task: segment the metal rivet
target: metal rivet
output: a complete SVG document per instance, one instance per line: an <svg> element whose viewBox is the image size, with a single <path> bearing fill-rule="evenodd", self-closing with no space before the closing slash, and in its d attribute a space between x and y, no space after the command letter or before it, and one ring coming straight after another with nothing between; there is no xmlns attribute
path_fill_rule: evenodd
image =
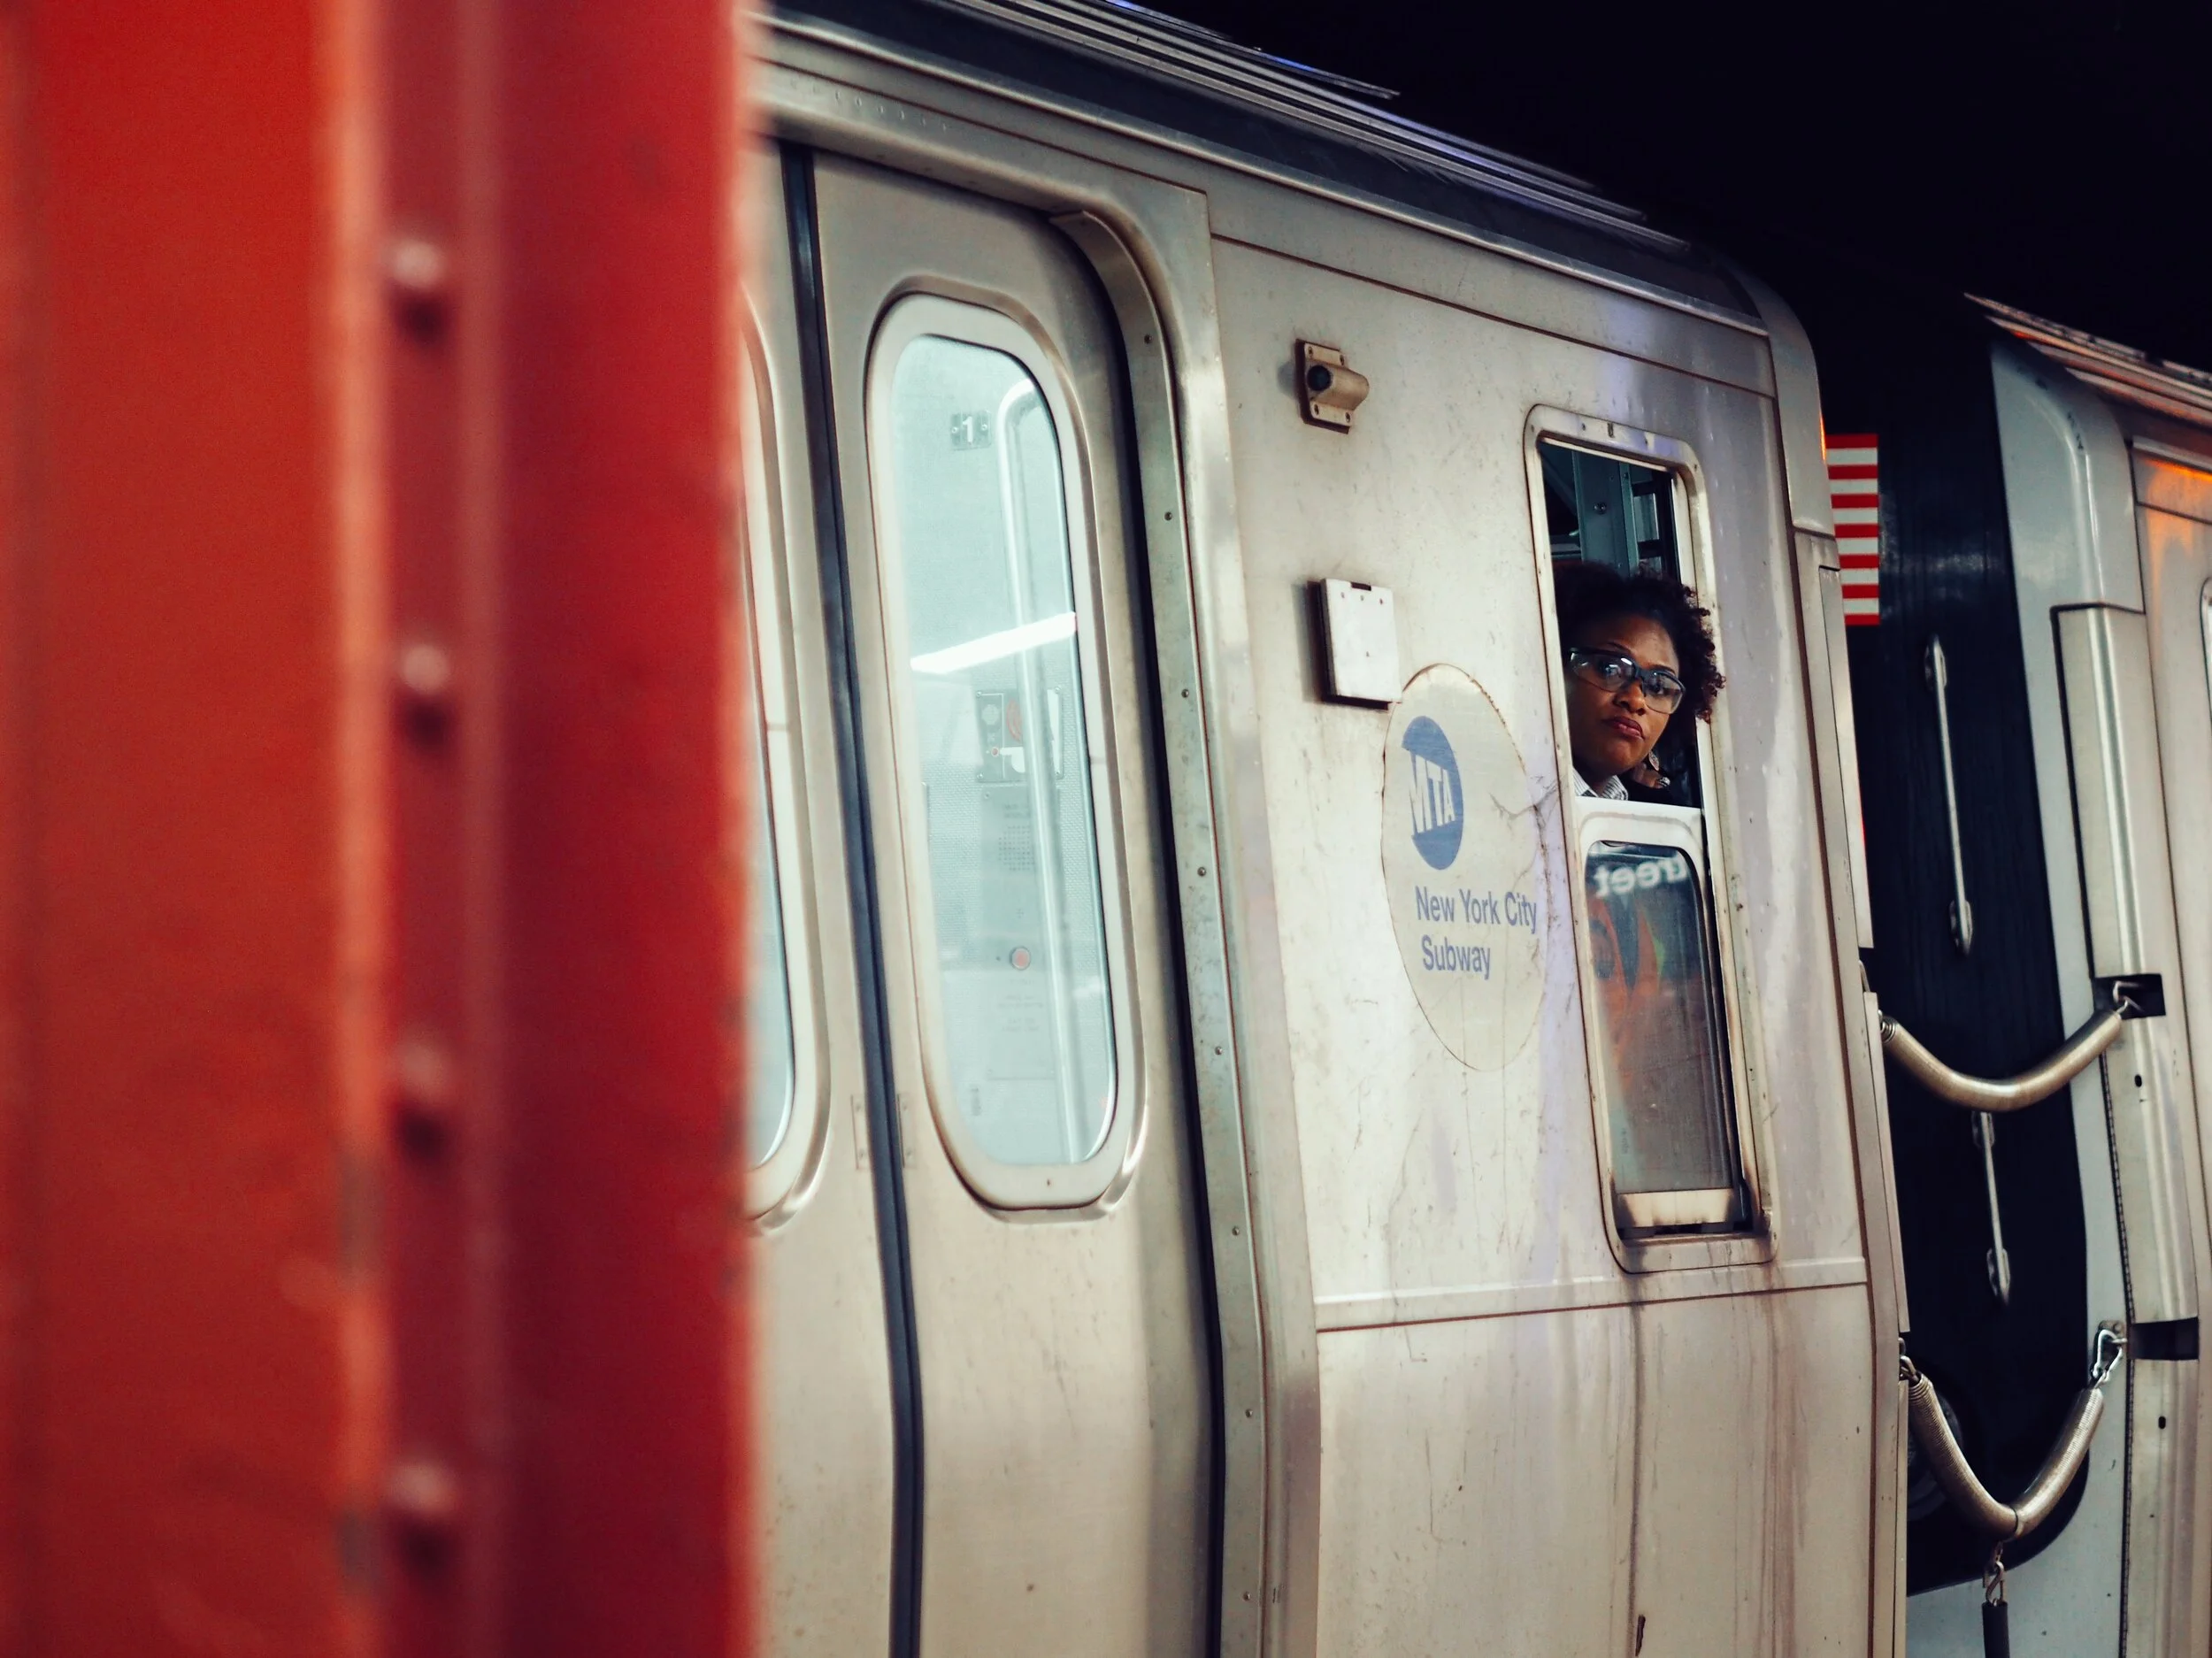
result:
<svg viewBox="0 0 2212 1658"><path fill-rule="evenodd" d="M404 235L395 239L386 252L386 274L395 291L403 300L413 305L434 304L446 297L451 278L451 262L442 244L425 235Z"/></svg>
<svg viewBox="0 0 2212 1658"><path fill-rule="evenodd" d="M417 1031L404 1035L395 1046L391 1057L392 1086L403 1132L417 1149L426 1149L447 1131L457 1090L455 1069L446 1047L429 1032Z"/></svg>
<svg viewBox="0 0 2212 1658"><path fill-rule="evenodd" d="M449 694L455 676L450 653L434 641L419 640L402 646L396 660L396 676L402 689L413 698L425 702L442 701Z"/></svg>
<svg viewBox="0 0 2212 1658"><path fill-rule="evenodd" d="M400 1523L426 1536L443 1536L452 1531L461 1516L461 1494L458 1478L442 1459L423 1453L404 1457L395 1464L387 1479L385 1496L387 1509Z"/></svg>

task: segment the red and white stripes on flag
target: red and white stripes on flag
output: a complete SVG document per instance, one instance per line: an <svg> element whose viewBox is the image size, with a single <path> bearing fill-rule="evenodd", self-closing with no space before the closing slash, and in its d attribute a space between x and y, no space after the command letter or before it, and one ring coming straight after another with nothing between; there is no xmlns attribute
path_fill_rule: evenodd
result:
<svg viewBox="0 0 2212 1658"><path fill-rule="evenodd" d="M1830 435L1826 439L1826 457L1833 515L1840 559L1843 611L1846 626L1879 625L1880 526L1878 440L1875 434Z"/></svg>

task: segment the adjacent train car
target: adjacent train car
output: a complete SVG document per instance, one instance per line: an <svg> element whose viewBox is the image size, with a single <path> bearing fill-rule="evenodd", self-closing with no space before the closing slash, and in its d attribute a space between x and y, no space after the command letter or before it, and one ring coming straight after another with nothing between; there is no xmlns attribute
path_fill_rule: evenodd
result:
<svg viewBox="0 0 2212 1658"><path fill-rule="evenodd" d="M1069 0L803 0L761 25L759 228L747 296L749 513L741 569L764 764L759 973L749 1203L758 1242L768 1646L787 1654L1753 1654L1901 1650L1905 1493L1902 1289L1858 853L1844 600L1810 349L1787 308L1749 279L1577 184L1388 116L1361 89L1133 9ZM1678 576L1711 604L1727 686L1711 723L1672 731L1663 797L1583 800L1571 787L1552 577L1570 563Z"/></svg>
<svg viewBox="0 0 2212 1658"><path fill-rule="evenodd" d="M1858 518L1866 589L1851 641L1872 908L1865 961L1884 1009L1958 1065L1998 1076L2034 1065L2131 984L2142 1018L2124 1021L2102 1060L2043 1102L1995 1117L1965 1109L1912 1078L1892 1074L1893 1135L1914 1359L1940 1391L1967 1454L1993 1489L2018 1490L2060 1436L2098 1330L2127 1331L2126 1403L2099 1424L2083 1478L2042 1529L2009 1548L2015 1634L2037 1651L2151 1654L2201 1651L2208 1638L2208 1472L2198 1386L2198 1303L2207 1263L2201 1082L2212 912L2200 854L2211 810L2212 379L1992 304L1936 303L1868 276L1798 269L1784 280L1820 356L1834 451L1839 516ZM1914 1653L1974 1653L1988 1540L1918 1468L1908 1498Z"/></svg>

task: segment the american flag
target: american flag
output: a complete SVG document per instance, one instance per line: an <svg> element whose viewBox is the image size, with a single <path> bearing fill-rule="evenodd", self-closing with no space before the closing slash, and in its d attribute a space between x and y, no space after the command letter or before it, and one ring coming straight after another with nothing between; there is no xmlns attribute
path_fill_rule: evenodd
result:
<svg viewBox="0 0 2212 1658"><path fill-rule="evenodd" d="M1879 510L1878 440L1874 434L1831 434L1824 441L1832 509L1840 558L1843 609L1846 626L1876 626L1879 621L1880 514Z"/></svg>

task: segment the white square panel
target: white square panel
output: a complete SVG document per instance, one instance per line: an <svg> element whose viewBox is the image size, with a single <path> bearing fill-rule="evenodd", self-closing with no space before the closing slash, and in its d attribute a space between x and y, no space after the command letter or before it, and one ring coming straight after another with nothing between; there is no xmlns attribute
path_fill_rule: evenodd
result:
<svg viewBox="0 0 2212 1658"><path fill-rule="evenodd" d="M1392 590L1364 583L1332 579L1321 583L1328 695L1337 700L1386 705L1397 700L1402 686Z"/></svg>

